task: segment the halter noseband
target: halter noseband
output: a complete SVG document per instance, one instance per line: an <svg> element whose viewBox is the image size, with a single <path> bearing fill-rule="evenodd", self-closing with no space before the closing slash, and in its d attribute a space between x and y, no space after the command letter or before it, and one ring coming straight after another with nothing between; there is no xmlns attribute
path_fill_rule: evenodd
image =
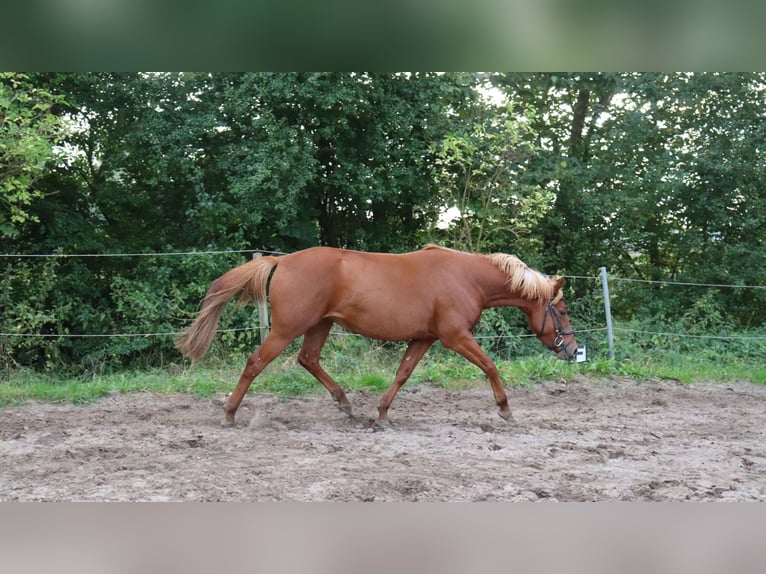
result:
<svg viewBox="0 0 766 574"><path fill-rule="evenodd" d="M549 314L553 323L556 337L553 342L548 348L557 353L563 349L567 359L571 363L576 356L571 354L566 346L564 346L564 336L570 335L574 335L575 331L572 329L564 329L558 311L552 306L553 297L546 304L542 327L540 333L540 337L545 331L545 327Z"/></svg>

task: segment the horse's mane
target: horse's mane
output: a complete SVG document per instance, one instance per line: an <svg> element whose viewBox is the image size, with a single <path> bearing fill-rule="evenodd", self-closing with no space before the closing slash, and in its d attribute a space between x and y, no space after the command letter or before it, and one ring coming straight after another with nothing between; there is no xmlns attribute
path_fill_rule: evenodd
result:
<svg viewBox="0 0 766 574"><path fill-rule="evenodd" d="M554 279L528 267L524 262L515 256L502 253L478 254L500 269L507 277L507 286L509 291L518 293L524 298L537 300L541 303L545 303L553 297L556 284ZM423 249L440 249L450 251L456 251L451 249L428 243Z"/></svg>
<svg viewBox="0 0 766 574"><path fill-rule="evenodd" d="M482 255L507 275L507 284L509 291L518 292L523 298L539 300L540 304L550 300L554 293L555 283L550 277L528 267L523 261L512 255L500 253Z"/></svg>

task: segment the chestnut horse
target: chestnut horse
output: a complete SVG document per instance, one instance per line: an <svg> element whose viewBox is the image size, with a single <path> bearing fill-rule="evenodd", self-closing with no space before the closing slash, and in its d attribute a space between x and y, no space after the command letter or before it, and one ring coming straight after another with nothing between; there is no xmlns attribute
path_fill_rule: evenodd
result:
<svg viewBox="0 0 766 574"><path fill-rule="evenodd" d="M410 376L419 361L436 340L480 367L489 379L500 416L508 420L512 418L506 395L495 365L474 339L472 332L484 308L511 305L522 310L529 318L529 326L541 342L555 352L558 358L571 361L575 355L577 346L562 296L563 278L549 277L529 268L519 258L504 254L472 254L430 245L419 251L402 254L367 253L324 247L316 247L278 257L267 256L252 260L227 272L211 284L196 320L176 342L177 348L193 360L199 360L209 348L221 315L228 301L241 290L241 300L265 301L270 276L269 294L272 312L272 329L260 346L249 358L238 383L226 402L224 424L232 426L237 409L255 377L297 337L304 337L297 361L325 386L341 410L351 415L351 406L344 392L320 365L320 352L334 323L366 337L391 341L410 341L392 384L380 398L377 425L389 426L388 410L397 392Z"/></svg>

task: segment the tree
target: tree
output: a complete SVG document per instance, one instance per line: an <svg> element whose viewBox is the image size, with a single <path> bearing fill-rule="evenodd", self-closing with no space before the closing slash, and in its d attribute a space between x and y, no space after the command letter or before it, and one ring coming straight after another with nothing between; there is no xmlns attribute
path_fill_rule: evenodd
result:
<svg viewBox="0 0 766 574"><path fill-rule="evenodd" d="M426 228L436 212L434 185L430 169L430 144L446 132L451 121L446 111L460 107L471 94L471 78L456 74L384 74L299 73L231 75L224 77L223 119L241 152L227 155L231 173L246 173L244 187L255 192L269 182L282 182L271 187L272 204L290 206L290 227L280 222L279 233L289 233L290 228L300 230L304 243L380 250L412 248L418 231ZM268 141L282 142L274 148L257 151Z"/></svg>
<svg viewBox="0 0 766 574"><path fill-rule="evenodd" d="M553 197L549 191L539 186L523 184L521 175L529 159L536 153L531 125L533 111L528 107L525 115L517 113L510 104L494 106L478 99L466 115L468 119L454 126L462 131L447 134L442 140L432 145L435 158L435 177L443 206L451 217L441 224L450 244L460 249L475 252L493 250L531 252L534 248L523 242L532 237L534 228L549 210Z"/></svg>
<svg viewBox="0 0 766 574"><path fill-rule="evenodd" d="M716 283L737 281L763 284L764 268L756 253L761 253L764 230L764 156L759 143L763 137L764 104L762 96L766 78L763 74L508 74L494 79L518 105L531 104L537 106L539 123L535 125L543 152L534 160L537 167L525 173L549 184L557 194L554 206L543 227L544 254L558 268L577 274L594 274L602 264L621 274L652 280L677 279ZM755 291L738 291L735 297L719 296L718 305L727 307L732 320L758 325L763 319ZM648 301L664 315L679 315L697 296L688 292L685 298L671 298L658 287Z"/></svg>
<svg viewBox="0 0 766 574"><path fill-rule="evenodd" d="M291 251L318 244L383 251L403 251L434 239L466 250L514 252L539 270L594 276L601 265L620 275L645 279L764 285L763 238L766 234L765 74L512 73L508 74L270 73L214 74L0 74L0 229L7 252L119 253L264 248ZM101 366L160 360L171 339L55 339L60 333L173 332L197 305L211 279L242 260L242 255L184 258L66 258L45 262L3 260L0 284L1 332L41 333L46 337L3 340L2 361L47 366L67 364ZM621 317L662 317L695 322L704 312L739 325L761 325L766 318L764 290L729 290L703 297L693 289L672 291L656 284L650 294L622 290L614 310ZM576 280L569 300L580 306L595 305L597 285ZM480 96L486 78L503 91L508 101L498 107ZM460 215L445 229L439 228L439 215L451 206ZM248 326L249 313L232 313L231 326Z"/></svg>
<svg viewBox="0 0 766 574"><path fill-rule="evenodd" d="M590 177L593 172L590 168L594 141L598 136L600 122L609 107L617 87L618 78L615 74L599 73L512 73L493 76L493 82L508 95L511 102L520 110L530 107L535 110L532 127L540 153L531 160L525 175L525 182L550 190L555 196L551 209L542 222L540 238L546 267L576 274L584 271L582 263L592 261L588 256L596 239L587 228L593 216L593 206L583 186L583 179Z"/></svg>
<svg viewBox="0 0 766 574"><path fill-rule="evenodd" d="M0 235L8 238L17 236L21 226L36 219L28 211L33 201L43 196L42 192L34 185L45 172L46 164L54 157L53 148L63 135L63 122L51 112L52 106L62 100L49 92L34 85L26 74L3 72L0 76Z"/></svg>
<svg viewBox="0 0 766 574"><path fill-rule="evenodd" d="M320 243L385 251L410 248L435 216L438 200L431 175L429 144L446 132L453 119L445 110L458 108L471 92L471 76L426 74L77 74L39 74L31 77L38 89L66 97L54 110L71 128L62 144L63 154L37 183L44 194L30 212L39 220L14 239L15 250L109 253L264 248L291 251ZM17 305L35 272L24 264L7 265L9 304L24 312L8 319L8 331L38 332L46 339L24 339L30 345L6 348L6 358L42 365L57 361L96 367L160 357L170 341L146 338L103 340L56 339L50 336L69 333L168 332L178 328L185 312L195 309L211 279L241 260L241 256L215 258L68 258L60 261L29 309ZM249 315L234 315L235 327L247 324Z"/></svg>

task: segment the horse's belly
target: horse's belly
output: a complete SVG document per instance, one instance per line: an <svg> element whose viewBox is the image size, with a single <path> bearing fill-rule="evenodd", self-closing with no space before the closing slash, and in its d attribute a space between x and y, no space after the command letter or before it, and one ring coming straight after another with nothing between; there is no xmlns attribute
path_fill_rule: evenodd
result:
<svg viewBox="0 0 766 574"><path fill-rule="evenodd" d="M333 320L344 329L363 336L374 339L398 341L427 338L432 336L428 328L428 320L402 314L382 314L373 312L371 313L361 313L350 316L346 314L339 314L332 316Z"/></svg>

